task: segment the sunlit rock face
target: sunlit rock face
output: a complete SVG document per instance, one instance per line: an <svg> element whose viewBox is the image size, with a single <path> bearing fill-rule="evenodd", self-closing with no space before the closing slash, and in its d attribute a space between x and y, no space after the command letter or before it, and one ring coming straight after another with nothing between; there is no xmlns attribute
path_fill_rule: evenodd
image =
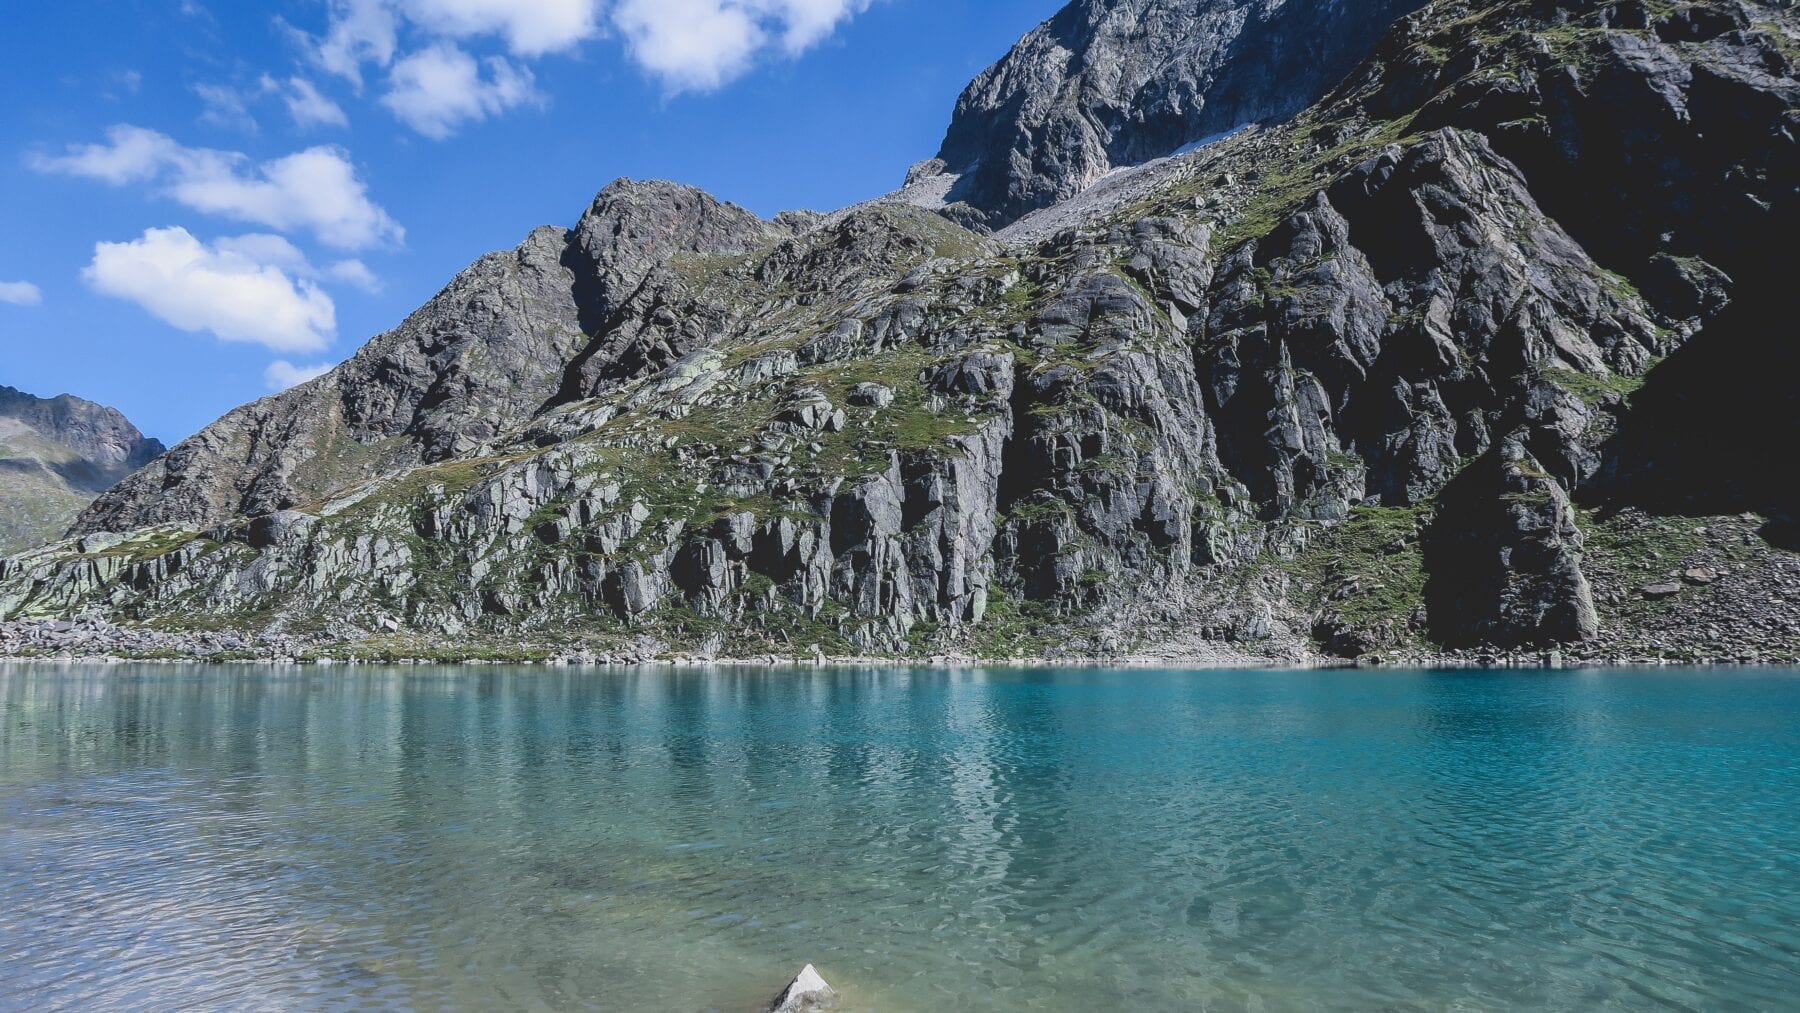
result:
<svg viewBox="0 0 1800 1013"><path fill-rule="evenodd" d="M1800 643L1791 456L1797 433L1791 281L1774 258L1797 226L1795 15L1778 5L1496 2L1369 6L1081 0L1034 33L965 95L938 171L979 164L959 205L924 207L910 197L767 221L686 186L623 180L605 188L573 227L538 228L515 250L482 258L410 318L325 377L231 413L92 504L66 543L0 563L0 619L98 613L117 621L302 643L566 645L583 651L1029 655L1228 649L1271 658L1562 647L1604 656L1792 656ZM1248 120L1252 128L1090 188L1094 176ZM988 227L1063 198L1056 228L991 232Z"/></svg>
<svg viewBox="0 0 1800 1013"><path fill-rule="evenodd" d="M1310 105L1354 68L1396 19L1424 5L1418 0L1077 0L1025 37L1007 56L979 76L962 94L939 156L943 170L961 177L949 195L959 219L992 229L1078 193L1110 170L1170 154L1184 146L1248 123L1284 120Z"/></svg>

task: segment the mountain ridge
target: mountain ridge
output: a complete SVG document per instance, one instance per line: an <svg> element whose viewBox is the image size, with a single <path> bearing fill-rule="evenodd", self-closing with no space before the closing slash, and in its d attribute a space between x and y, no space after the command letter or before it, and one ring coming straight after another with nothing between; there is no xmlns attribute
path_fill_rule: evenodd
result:
<svg viewBox="0 0 1800 1013"><path fill-rule="evenodd" d="M147 438L118 411L68 394L43 399L0 384L0 473L6 480L0 484L0 554L27 549L60 536L87 504L132 472L161 455L165 448L159 441Z"/></svg>
<svg viewBox="0 0 1800 1013"><path fill-rule="evenodd" d="M1424 5L1424 0L1374 0L1352 7L1338 3L1288 3L1283 0L1215 0L1179 4L1158 0L1076 0L1026 36L1003 59L979 75L961 95L935 164L958 177L949 194L951 216L976 227L1003 227L1025 214L1073 197L1110 170L1164 156L1193 141L1253 122L1282 119L1299 112L1349 72L1395 19Z"/></svg>
<svg viewBox="0 0 1800 1013"><path fill-rule="evenodd" d="M448 638L504 653L1010 655L1425 659L1508 651L1619 659L1792 658L1800 651L1800 567L1787 538L1795 509L1778 462L1796 427L1780 326L1793 312L1777 267L1745 251L1778 247L1797 214L1795 27L1792 9L1768 3L1438 2L1401 16L1351 71L1293 116L1165 160L1044 232L1010 242L984 233L996 219L893 201L766 221L679 184L622 181L604 189L573 229L539 228L517 250L484 257L411 318L325 378L230 414L89 508L68 543L0 564L0 618L100 615L147 630L240 630L284 650L406 655ZM1150 0L1080 1L1068 11L1182 14L1189 6ZM1336 4L1290 2L1287 18L1336 17ZM1203 59L1176 77L1237 74Z"/></svg>

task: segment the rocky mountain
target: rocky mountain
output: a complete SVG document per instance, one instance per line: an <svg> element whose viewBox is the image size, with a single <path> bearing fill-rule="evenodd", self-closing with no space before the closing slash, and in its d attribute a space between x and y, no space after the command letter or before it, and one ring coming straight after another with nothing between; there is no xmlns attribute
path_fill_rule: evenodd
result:
<svg viewBox="0 0 1800 1013"><path fill-rule="evenodd" d="M961 97L938 158L922 168L954 175L949 213L967 225L996 227L1078 194L1111 170L1167 155L1190 143L1250 123L1280 120L1302 111L1355 67L1396 18L1423 6L1423 0L1361 0L1357 3L1278 0L1076 0L1022 40L1011 53L972 82Z"/></svg>
<svg viewBox="0 0 1800 1013"><path fill-rule="evenodd" d="M1800 428L1784 245L1800 205L1800 24L1784 0L1464 0L1349 7L1338 0L1076 0L969 88L939 160L913 172L908 192L831 215L788 213L770 222L678 184L617 181L569 228L539 228L516 250L483 258L413 316L326 377L232 413L91 505L62 544L0 563L0 617L122 624L156 649L395 655L889 654L1390 657L1554 650L1579 658L1800 658L1800 574L1790 456ZM947 200L916 199L946 169ZM39 627L17 643L56 649Z"/></svg>
<svg viewBox="0 0 1800 1013"><path fill-rule="evenodd" d="M68 395L43 399L0 385L0 555L25 550L59 538L77 516L96 497L163 452L162 443L145 437L118 411Z"/></svg>

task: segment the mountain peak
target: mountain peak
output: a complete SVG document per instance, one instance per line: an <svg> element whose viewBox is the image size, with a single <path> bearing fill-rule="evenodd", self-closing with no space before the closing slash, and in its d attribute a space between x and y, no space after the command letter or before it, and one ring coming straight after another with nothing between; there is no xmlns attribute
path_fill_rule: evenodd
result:
<svg viewBox="0 0 1800 1013"><path fill-rule="evenodd" d="M37 397L9 386L0 385L0 418L28 425L39 434L71 448L103 468L135 470L161 454L165 449L161 442L145 436L118 410L67 393L48 398Z"/></svg>
<svg viewBox="0 0 1800 1013"><path fill-rule="evenodd" d="M90 500L165 452L161 442L146 437L115 409L67 394L44 399L0 384L0 554L31 547L58 536Z"/></svg>
<svg viewBox="0 0 1800 1013"><path fill-rule="evenodd" d="M1022 39L1006 56L974 80L962 94L937 159L958 179L950 194L952 218L996 229L1081 192L1110 170L1172 153L1188 143L1251 122L1285 119L1305 108L1349 73L1397 18L1423 6L1423 0L1368 0L1350 5L1339 0L1076 0Z"/></svg>
<svg viewBox="0 0 1800 1013"><path fill-rule="evenodd" d="M271 654L554 650L635 661L665 653L1083 656L1442 659L1442 652L1568 650L1590 659L1718 656L1720 637L1762 657L1799 658L1800 559L1792 549L1795 349L1781 247L1796 227L1796 17L1786 8L1713 0L1680 8L1589 0L1438 0L1374 37L1417 0L1076 0L969 88L941 157L915 169L903 193L836 213L762 218L687 186L623 180L606 187L573 226L538 228L517 249L481 258L418 311L324 379L232 412L92 504L67 542L0 562L0 618L104 613L184 631L203 623L257 636ZM1254 118L1260 129L1161 159Z"/></svg>

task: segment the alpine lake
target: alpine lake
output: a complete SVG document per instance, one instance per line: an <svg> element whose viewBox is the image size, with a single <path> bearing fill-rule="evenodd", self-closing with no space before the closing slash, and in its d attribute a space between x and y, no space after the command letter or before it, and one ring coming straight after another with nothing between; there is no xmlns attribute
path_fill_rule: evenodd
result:
<svg viewBox="0 0 1800 1013"><path fill-rule="evenodd" d="M0 664L0 1005L9 1008L513 1007L747 1011L761 1008L804 963L815 963L848 1010L1791 1009L1800 993L1800 672L1767 670L1355 671L722 668L564 669L69 665Z"/></svg>

